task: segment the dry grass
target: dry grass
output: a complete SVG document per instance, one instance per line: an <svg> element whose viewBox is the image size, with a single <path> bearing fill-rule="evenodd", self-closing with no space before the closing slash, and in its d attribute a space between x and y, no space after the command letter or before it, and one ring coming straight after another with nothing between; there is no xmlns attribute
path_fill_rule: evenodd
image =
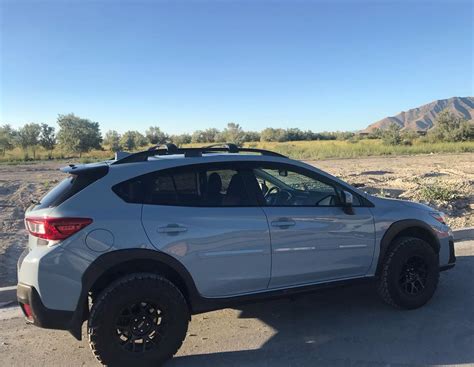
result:
<svg viewBox="0 0 474 367"><path fill-rule="evenodd" d="M275 151L295 159L303 159L307 160L331 158L352 158L372 156L384 156L425 154L438 153L457 153L474 152L474 141L450 143L445 142L431 143L416 141L411 145L401 145L393 146L384 144L381 140L366 140L344 141L299 141L279 143L273 142L263 142L245 143L244 146L265 149ZM66 153L58 149L52 152L52 159L66 159L75 158L80 161L87 162L109 159L114 156L112 152L104 150L96 150L83 154L81 158ZM26 161L31 161L33 156L31 150L26 158L22 149L16 148L6 152L4 156L0 156L0 162L6 163L10 162L15 164ZM36 160L47 160L49 153L42 148L38 148L36 152ZM207 144L190 144L186 146L204 146Z"/></svg>
<svg viewBox="0 0 474 367"><path fill-rule="evenodd" d="M313 159L336 158L354 158L368 156L401 155L430 154L433 153L453 153L474 152L474 141L465 142L449 143L442 142L433 144L421 142L414 142L413 145L400 145L394 146L383 144L382 140L360 140L355 142L349 141L306 141L279 143L268 143L262 142L244 144L249 147L254 147L271 150L284 154L296 159Z"/></svg>

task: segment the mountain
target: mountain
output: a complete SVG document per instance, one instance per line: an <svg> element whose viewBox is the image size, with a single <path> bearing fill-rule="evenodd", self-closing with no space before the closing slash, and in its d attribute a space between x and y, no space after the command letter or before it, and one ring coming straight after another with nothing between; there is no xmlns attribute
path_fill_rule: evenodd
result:
<svg viewBox="0 0 474 367"><path fill-rule="evenodd" d="M387 117L369 125L364 131L369 132L376 128L385 129L393 123L397 124L403 129L416 130L420 130L424 131L428 130L434 126L438 114L445 109L447 109L455 114L468 120L474 119L474 97L452 97L452 98L434 101L416 108L401 112L394 116Z"/></svg>

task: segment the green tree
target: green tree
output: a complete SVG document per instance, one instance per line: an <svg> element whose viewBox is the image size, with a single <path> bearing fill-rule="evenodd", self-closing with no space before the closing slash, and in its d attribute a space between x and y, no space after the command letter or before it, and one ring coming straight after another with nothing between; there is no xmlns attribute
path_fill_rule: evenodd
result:
<svg viewBox="0 0 474 367"><path fill-rule="evenodd" d="M146 145L148 142L147 138L141 134L137 131L128 131L124 133L120 139L120 145L125 149L128 151L136 149L139 147Z"/></svg>
<svg viewBox="0 0 474 367"><path fill-rule="evenodd" d="M98 122L93 122L88 119L81 118L71 113L66 115L59 115L57 121L59 127L59 131L57 135L57 139L62 148L67 151L78 154L80 158L83 153L87 152L93 149L100 149L102 140L102 139Z"/></svg>
<svg viewBox="0 0 474 367"><path fill-rule="evenodd" d="M259 140L266 142L281 142L288 141L288 135L287 130L279 128L276 129L272 128L266 128L260 133L261 139Z"/></svg>
<svg viewBox="0 0 474 367"><path fill-rule="evenodd" d="M209 128L205 130L196 130L192 135L192 142L195 143L212 143L219 142L219 139L221 139L221 134L219 130L215 128Z"/></svg>
<svg viewBox="0 0 474 367"><path fill-rule="evenodd" d="M401 132L401 143L404 145L412 145L415 140L419 138L419 136L416 131L410 130L406 130Z"/></svg>
<svg viewBox="0 0 474 367"><path fill-rule="evenodd" d="M113 130L108 130L110 131L107 131L104 137L103 143L108 147L110 151L115 152L120 151L121 147L120 141L121 137L119 133L117 131Z"/></svg>
<svg viewBox="0 0 474 367"><path fill-rule="evenodd" d="M41 126L36 123L30 123L25 125L19 129L16 135L16 139L17 145L21 147L25 155L25 159L29 158L28 157L28 148L31 148L33 153L33 159L37 158L36 157L36 149L38 145L41 131Z"/></svg>
<svg viewBox="0 0 474 367"><path fill-rule="evenodd" d="M245 133L239 124L231 122L229 123L228 123L226 128L224 129L220 135L220 141L236 144L236 145L240 146L244 143Z"/></svg>
<svg viewBox="0 0 474 367"><path fill-rule="evenodd" d="M169 138L171 142L178 146L182 146L182 145L191 143L192 139L191 135L184 133L186 134L174 135L170 136Z"/></svg>
<svg viewBox="0 0 474 367"><path fill-rule="evenodd" d="M384 143L390 145L399 145L402 141L401 128L398 124L394 123L392 123L392 124L388 126L389 127L385 129L382 134L382 138Z"/></svg>
<svg viewBox="0 0 474 367"><path fill-rule="evenodd" d="M167 135L163 132L161 131L159 127L155 126L151 126L146 130L145 135L148 140L151 144L162 144L166 143L167 139Z"/></svg>
<svg viewBox="0 0 474 367"><path fill-rule="evenodd" d="M260 134L259 132L251 131L246 131L244 134L244 141L247 142L256 142L260 141Z"/></svg>
<svg viewBox="0 0 474 367"><path fill-rule="evenodd" d="M289 141L298 141L305 140L305 133L298 128L289 128L287 129L286 130L286 137L288 140Z"/></svg>
<svg viewBox="0 0 474 367"><path fill-rule="evenodd" d="M381 139L384 131L379 128L373 128L370 132L368 138L371 139Z"/></svg>
<svg viewBox="0 0 474 367"><path fill-rule="evenodd" d="M11 127L9 124L4 124L6 125L0 126L0 152L2 156L4 156L6 151L14 148L15 138L16 133Z"/></svg>
<svg viewBox="0 0 474 367"><path fill-rule="evenodd" d="M49 126L45 123L41 124L41 132L39 140L40 145L45 149L48 151L48 158L51 159L52 157L52 152L55 147L57 142L56 140L54 127Z"/></svg>
<svg viewBox="0 0 474 367"><path fill-rule="evenodd" d="M429 132L429 136L431 140L438 141L454 142L459 141L465 141L473 139L473 126L469 122L462 118L457 116L448 110L442 110L437 117L434 127Z"/></svg>

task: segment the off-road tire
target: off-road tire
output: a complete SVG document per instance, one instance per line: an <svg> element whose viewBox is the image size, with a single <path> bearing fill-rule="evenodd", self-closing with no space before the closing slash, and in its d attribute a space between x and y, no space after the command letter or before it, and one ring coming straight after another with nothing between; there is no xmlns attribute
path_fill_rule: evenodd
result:
<svg viewBox="0 0 474 367"><path fill-rule="evenodd" d="M88 323L88 331L89 343L95 357L103 364L109 366L159 366L174 355L181 346L186 334L190 316L187 303L180 290L167 279L157 275L148 273L136 273L118 279L100 293L92 307ZM117 336L116 320L121 314L122 310L132 303L153 302L163 313L163 334L157 333L159 337L157 347L140 353L126 350L121 346Z"/></svg>
<svg viewBox="0 0 474 367"><path fill-rule="evenodd" d="M377 289L378 293L384 302L397 308L410 309L415 309L420 307L427 303L432 297L437 287L439 276L439 261L438 256L432 247L425 241L421 239L413 237L400 237L392 244L383 261L380 275L377 280ZM403 277L402 272L406 263L414 257L422 259L426 265L426 283L424 288L420 293L415 295L409 294L405 291L399 281Z"/></svg>

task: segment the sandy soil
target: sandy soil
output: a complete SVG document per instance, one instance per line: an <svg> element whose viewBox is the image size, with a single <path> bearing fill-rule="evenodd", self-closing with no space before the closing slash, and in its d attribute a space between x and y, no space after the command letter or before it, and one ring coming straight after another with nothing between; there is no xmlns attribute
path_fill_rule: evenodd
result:
<svg viewBox="0 0 474 367"><path fill-rule="evenodd" d="M434 201L429 204L443 210L448 214L450 224L454 229L474 225L474 153L456 154L392 157L374 157L355 159L339 159L314 161L310 163L359 187L368 192L386 196L404 198L409 200L422 201L421 189L429 185L444 185L459 191L454 199L446 201ZM26 243L27 237L23 222L24 211L31 204L31 200L38 200L65 176L57 169L69 163L56 161L37 164L19 165L0 165L0 287L16 284L16 262Z"/></svg>

